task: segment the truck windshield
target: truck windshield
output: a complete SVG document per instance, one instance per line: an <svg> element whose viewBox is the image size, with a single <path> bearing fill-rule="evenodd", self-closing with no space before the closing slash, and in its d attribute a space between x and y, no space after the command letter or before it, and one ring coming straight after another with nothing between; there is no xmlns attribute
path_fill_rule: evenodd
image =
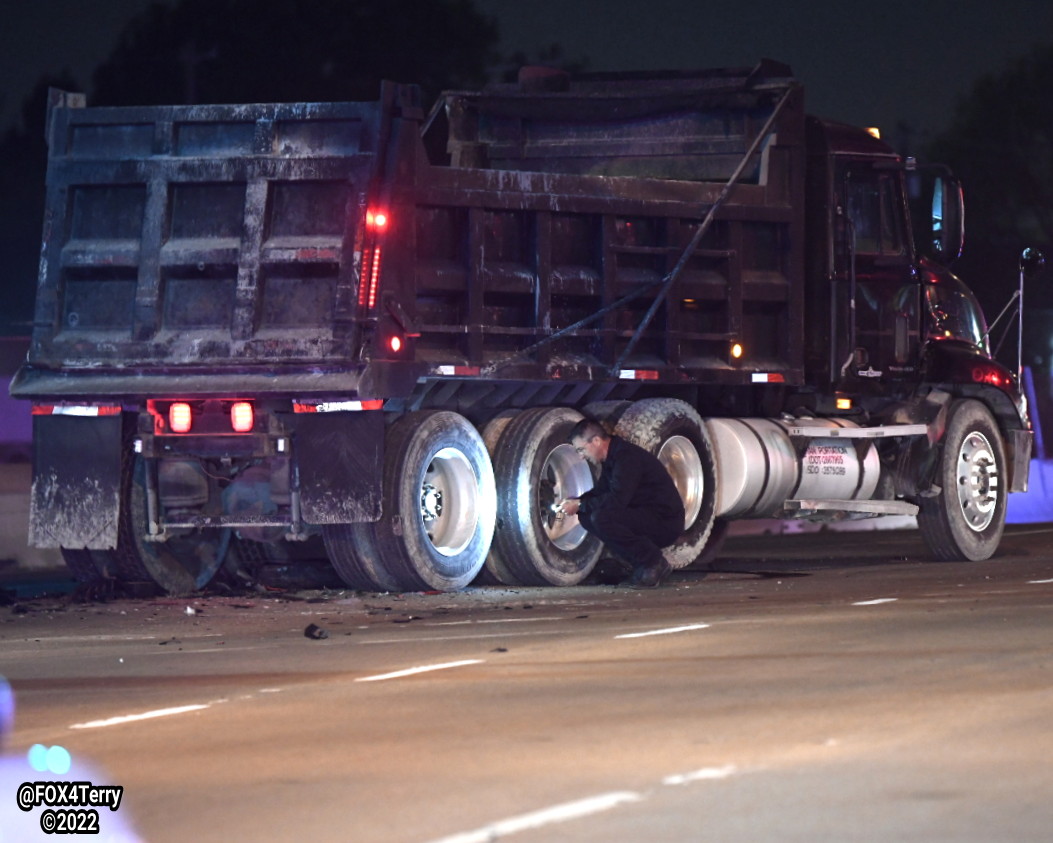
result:
<svg viewBox="0 0 1053 843"><path fill-rule="evenodd" d="M930 328L930 336L935 339L944 339L955 340L967 343L989 354L986 320L978 303L970 290L957 279L940 278L938 282L926 284L926 300L933 323Z"/></svg>

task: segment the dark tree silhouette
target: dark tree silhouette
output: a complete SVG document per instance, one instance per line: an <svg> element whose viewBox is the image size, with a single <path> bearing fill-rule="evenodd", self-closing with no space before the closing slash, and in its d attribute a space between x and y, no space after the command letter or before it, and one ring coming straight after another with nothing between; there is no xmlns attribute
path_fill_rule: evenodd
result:
<svg viewBox="0 0 1053 843"><path fill-rule="evenodd" d="M128 24L111 56L97 69L89 95L89 104L122 105L273 101L375 100L382 79L421 84L427 97L447 88L480 85L498 64L496 23L476 10L470 0L185 0L172 4L156 3ZM44 136L47 86L84 90L67 74L41 81L27 99L21 123L0 138L0 333L28 333L32 314L43 210L46 155Z"/></svg>
<svg viewBox="0 0 1053 843"><path fill-rule="evenodd" d="M374 100L381 79L419 83L430 96L443 88L482 84L497 58L495 50L498 34L495 22L477 12L470 0L185 0L173 6L155 4L126 28L110 58L95 71L91 101L102 104L214 103L220 102Z"/></svg>
<svg viewBox="0 0 1053 843"><path fill-rule="evenodd" d="M58 75L41 79L26 100L21 113L19 123L7 130L0 141L0 334L28 334L32 311L40 248L44 201L44 175L46 167L45 130L47 91L50 86L74 90L77 85L70 73L66 71Z"/></svg>
<svg viewBox="0 0 1053 843"><path fill-rule="evenodd" d="M961 263L961 274L972 283L989 313L1006 301L1017 281L1017 259L1024 246L1037 246L1050 255L1053 238L1053 112L1048 105L1049 91L1053 89L1053 45L1037 48L1013 62L1005 71L981 77L958 106L950 127L931 142L927 157L949 165L962 180L966 201L966 244ZM1037 297L1028 296L1032 304L1053 305L1053 293L1045 283L1031 284Z"/></svg>

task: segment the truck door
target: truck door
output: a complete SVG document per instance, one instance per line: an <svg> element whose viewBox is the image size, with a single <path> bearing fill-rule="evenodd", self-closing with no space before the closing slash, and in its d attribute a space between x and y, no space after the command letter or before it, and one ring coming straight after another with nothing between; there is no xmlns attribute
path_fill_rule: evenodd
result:
<svg viewBox="0 0 1053 843"><path fill-rule="evenodd" d="M884 392L883 385L912 379L917 371L920 342L920 312L919 287L912 265L902 178L898 170L876 168L873 161L841 162L835 181L834 305L835 367L832 376L839 389L851 392Z"/></svg>

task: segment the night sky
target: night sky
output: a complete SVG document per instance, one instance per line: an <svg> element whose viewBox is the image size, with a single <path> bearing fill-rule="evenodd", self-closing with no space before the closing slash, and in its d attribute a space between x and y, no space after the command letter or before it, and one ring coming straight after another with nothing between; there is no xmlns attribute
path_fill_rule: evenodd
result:
<svg viewBox="0 0 1053 843"><path fill-rule="evenodd" d="M568 58L587 58L591 70L625 70L753 65L762 56L788 62L806 87L809 110L822 116L858 124L881 126L890 137L901 120L912 128L916 142L946 127L955 103L980 75L1004 69L1011 60L1041 41L1053 42L1053 4L1043 0L887 0L878 3L855 0L748 0L744 2L693 0L475 0L476 8L498 19L505 53L520 50L530 55L546 45L559 42ZM8 125L29 89L42 73L69 68L86 87L93 67L108 55L122 26L152 0L8 0L0 14L0 125Z"/></svg>

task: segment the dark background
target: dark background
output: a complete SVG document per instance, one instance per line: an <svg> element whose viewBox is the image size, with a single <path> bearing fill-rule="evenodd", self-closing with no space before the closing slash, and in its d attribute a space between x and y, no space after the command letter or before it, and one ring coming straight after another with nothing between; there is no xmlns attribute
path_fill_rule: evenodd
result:
<svg viewBox="0 0 1053 843"><path fill-rule="evenodd" d="M762 56L788 62L805 86L809 110L823 117L877 127L900 152L946 161L964 178L967 204L967 247L958 267L993 318L1016 285L1016 257L1023 246L1053 243L1053 123L1048 92L1053 90L1053 5L1035 0L891 2L759 0L743 3L684 0L383 0L40 0L8 3L0 14L0 333L23 334L29 332L42 207L44 91L49 83L87 92L91 104L371 98L380 77L421 83L430 95L445 87L476 85L505 76L527 61L591 70L625 70L753 65ZM1039 311L1053 304L1053 293L1041 278L1028 293L1031 363L1048 358L1048 332Z"/></svg>

